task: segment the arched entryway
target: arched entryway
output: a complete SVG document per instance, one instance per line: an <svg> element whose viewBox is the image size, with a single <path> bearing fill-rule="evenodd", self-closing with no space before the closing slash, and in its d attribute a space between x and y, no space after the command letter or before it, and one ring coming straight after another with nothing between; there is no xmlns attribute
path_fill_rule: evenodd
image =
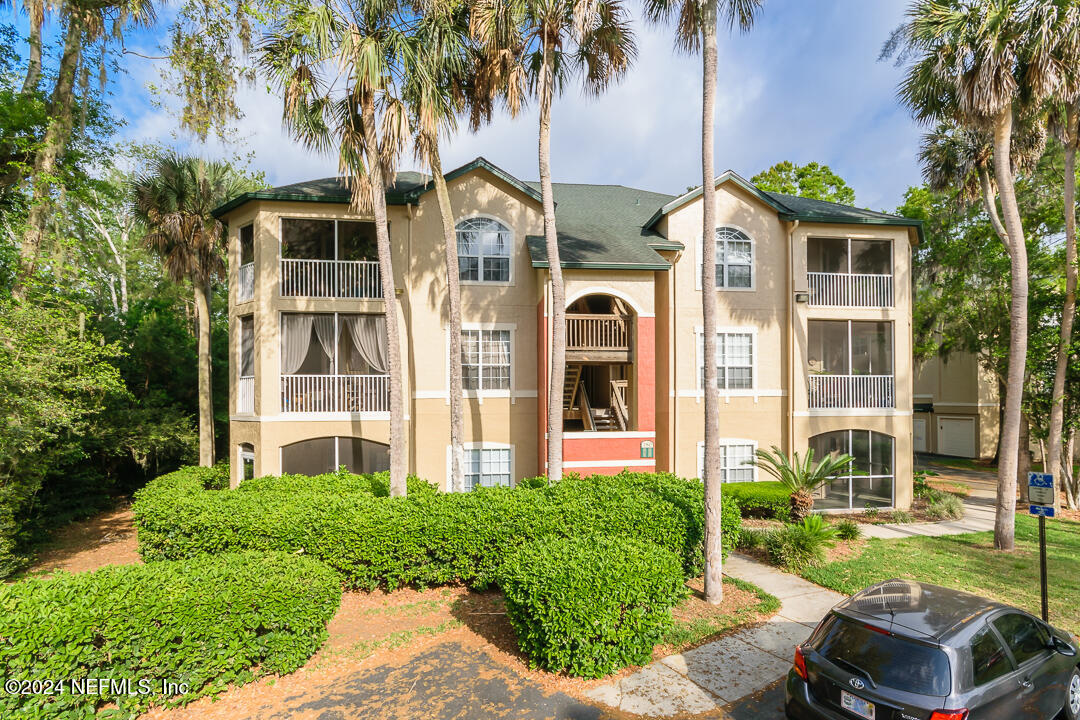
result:
<svg viewBox="0 0 1080 720"><path fill-rule="evenodd" d="M350 472L362 474L384 471L389 469L389 446L384 444L361 438L353 437L338 436L314 438L300 441L281 447L281 470L283 474L317 475L333 471L343 466Z"/></svg>
<svg viewBox="0 0 1080 720"><path fill-rule="evenodd" d="M598 292L584 295L571 300L566 310L566 367L563 396L564 430L571 432L622 432L635 430L634 366L636 314L630 303L617 295Z"/></svg>

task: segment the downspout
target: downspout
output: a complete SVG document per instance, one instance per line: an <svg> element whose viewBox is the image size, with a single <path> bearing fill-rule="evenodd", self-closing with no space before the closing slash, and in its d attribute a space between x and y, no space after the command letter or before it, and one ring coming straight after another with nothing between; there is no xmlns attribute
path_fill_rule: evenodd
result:
<svg viewBox="0 0 1080 720"><path fill-rule="evenodd" d="M789 458L794 451L794 393L795 363L794 332L796 317L794 299L794 234L801 221L797 219L790 224L788 234L787 300L789 321L787 325L788 360L787 407L787 449Z"/></svg>

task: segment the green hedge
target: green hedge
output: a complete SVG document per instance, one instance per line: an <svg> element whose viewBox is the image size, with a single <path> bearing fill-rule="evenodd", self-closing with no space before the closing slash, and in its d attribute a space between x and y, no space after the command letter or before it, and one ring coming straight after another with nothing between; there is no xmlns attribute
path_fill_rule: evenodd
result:
<svg viewBox="0 0 1080 720"><path fill-rule="evenodd" d="M582 536L571 538L545 538L524 545L508 557L498 581L505 595L507 615L516 632L520 646L533 666L583 677L602 677L629 665L645 665L651 660L652 650L672 624L671 608L687 594L680 559L673 553L643 541L625 537Z"/></svg>
<svg viewBox="0 0 1080 720"><path fill-rule="evenodd" d="M334 494L362 493L377 497L389 497L389 471L363 475L339 471L316 476L296 475L266 476L245 480L236 489L241 492L274 492L297 493L323 492ZM421 495L430 496L437 494L438 490L434 484L410 475L407 479L407 493L413 496Z"/></svg>
<svg viewBox="0 0 1080 720"><path fill-rule="evenodd" d="M624 473L617 476L569 477L552 486L480 489L467 494L418 492L406 498L375 497L370 491L342 491L342 482L363 486L364 480L331 480L314 478L275 480L251 481L247 491L206 491L186 468L157 479L136 494L134 509L141 554L147 561L247 549L303 552L319 559L341 572L348 586L360 588L437 585L460 581L479 588L488 584L506 556L527 541L549 535L620 534L647 540L680 556L686 574L698 574L702 566L702 487L700 482L663 474ZM739 513L733 505L724 512L724 538L728 549L735 547L739 529Z"/></svg>
<svg viewBox="0 0 1080 720"><path fill-rule="evenodd" d="M91 717L104 703L117 702L120 717L133 717L150 704L178 704L261 675L290 673L302 665L327 638L326 625L338 607L341 591L340 577L320 562L306 557L246 553L194 558L188 561L109 567L93 572L26 580L0 588L0 662L5 680L115 679L128 681L134 691L144 682L152 693L127 695L120 686L97 695L80 693L89 688L69 686L55 695L0 693L0 717L50 718L59 717ZM187 693L162 693L161 680L188 685Z"/></svg>
<svg viewBox="0 0 1080 720"><path fill-rule="evenodd" d="M739 506L742 517L753 517L786 521L790 515L790 494L781 483L773 481L726 483L722 485L722 494L725 499L732 500Z"/></svg>

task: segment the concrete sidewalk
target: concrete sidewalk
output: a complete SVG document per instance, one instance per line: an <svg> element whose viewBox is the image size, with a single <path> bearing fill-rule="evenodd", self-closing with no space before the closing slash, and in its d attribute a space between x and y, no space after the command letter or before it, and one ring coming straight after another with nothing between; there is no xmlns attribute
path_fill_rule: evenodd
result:
<svg viewBox="0 0 1080 720"><path fill-rule="evenodd" d="M761 626L737 632L689 651L664 658L618 681L597 688L587 694L591 699L627 712L655 717L663 717L686 713L696 714L718 709L770 685L786 674L791 665L795 646L803 642L828 610L845 596L737 554L732 554L724 564L725 575L751 582L779 598L782 604L778 614Z"/></svg>
<svg viewBox="0 0 1080 720"><path fill-rule="evenodd" d="M987 503L982 498L970 497L964 500L964 516L958 520L948 521L898 524L894 523L875 525L861 525L865 537L888 539L896 539L919 536L942 536L994 530L995 509L992 503Z"/></svg>

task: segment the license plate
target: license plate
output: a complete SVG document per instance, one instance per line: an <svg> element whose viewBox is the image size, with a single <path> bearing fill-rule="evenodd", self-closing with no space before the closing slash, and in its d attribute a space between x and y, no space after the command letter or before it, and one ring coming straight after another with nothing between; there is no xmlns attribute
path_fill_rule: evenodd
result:
<svg viewBox="0 0 1080 720"><path fill-rule="evenodd" d="M875 716L875 707L873 703L842 690L841 691L841 707L859 716L868 720L874 720Z"/></svg>

